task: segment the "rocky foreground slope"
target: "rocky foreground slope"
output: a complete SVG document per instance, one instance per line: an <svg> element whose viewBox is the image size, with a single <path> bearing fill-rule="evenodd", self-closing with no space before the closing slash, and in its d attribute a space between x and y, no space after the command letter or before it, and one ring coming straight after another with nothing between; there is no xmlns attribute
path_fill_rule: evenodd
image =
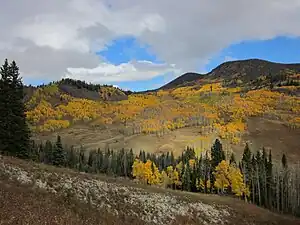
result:
<svg viewBox="0 0 300 225"><path fill-rule="evenodd" d="M122 224L202 224L212 225L217 224L252 224L300 224L300 220L293 218L274 214L268 211L235 199L210 195L202 195L138 185L126 180L97 176L74 172L70 170L54 168L49 166L31 163L11 158L4 157L0 158L0 224Z"/></svg>

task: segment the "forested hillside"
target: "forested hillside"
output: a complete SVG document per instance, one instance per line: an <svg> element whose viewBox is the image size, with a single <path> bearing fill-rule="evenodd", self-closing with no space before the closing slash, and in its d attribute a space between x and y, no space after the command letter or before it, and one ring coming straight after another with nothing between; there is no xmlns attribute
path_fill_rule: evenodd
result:
<svg viewBox="0 0 300 225"><path fill-rule="evenodd" d="M279 130L288 129L290 140L283 140L283 143L291 143L294 150L300 126L299 74L293 74L277 78L261 75L252 81L252 85L247 85L237 79L235 86L228 85L228 81L221 79L201 79L196 85L140 94L135 93L117 94L118 98L124 98L123 100L111 101L99 96L103 95L108 96L114 91L119 92L121 91L112 87L103 87L92 93L100 99L74 97L73 92L63 92L59 85L60 82L37 88L26 103L27 109L26 115L32 131L36 134L37 140L56 139L55 135L51 136L53 132L58 132L66 140L73 139L71 134L85 128L85 132L91 132L90 139L96 134L99 144L94 140L81 140L87 145L93 143L93 147L99 147L103 148L103 144L111 146L122 147L128 149L132 147L136 152L147 147L141 145L138 150L133 144L127 146L126 142L127 138L135 137L139 134L142 139L146 135L154 135L158 140L162 140L181 128L189 129L195 127L199 133L182 141L181 145L195 146L197 154L208 149L214 139L219 138L224 141L228 147L229 154L238 146L241 153L241 147L258 132L248 129L253 127L254 118L262 119L261 124L268 122L274 123L274 129L270 132L277 131L276 135L280 135ZM157 148L162 148L171 144L164 141ZM266 138L266 145L268 145L270 137L262 133ZM256 146L261 147L261 143L255 143ZM114 139L117 143L110 143ZM287 149L282 149L280 154ZM70 89L75 90L73 85ZM282 137L286 136L283 132Z"/></svg>

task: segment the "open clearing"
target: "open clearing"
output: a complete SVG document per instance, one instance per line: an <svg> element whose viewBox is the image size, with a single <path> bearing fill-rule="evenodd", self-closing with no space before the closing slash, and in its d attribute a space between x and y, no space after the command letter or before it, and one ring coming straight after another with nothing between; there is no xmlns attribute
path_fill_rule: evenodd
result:
<svg viewBox="0 0 300 225"><path fill-rule="evenodd" d="M97 148L104 149L108 147L117 150L122 148L131 149L137 154L141 149L147 152L154 152L158 153L170 151L173 151L176 156L180 155L183 150L188 146L192 146L198 149L209 149L214 141L218 137L214 133L208 136L206 140L201 141L201 137L200 128L196 127L190 127L178 129L170 132L161 137L151 134L141 134L126 136L120 133L117 126L113 126L108 129L98 129L90 127L86 125L77 125L51 134L35 136L34 139L39 140L50 140L55 141L57 134L61 135L62 139L65 144L77 146L83 145L88 150ZM273 157L277 159L281 159L282 153L286 153L288 160L296 162L300 159L300 129L291 129L280 122L257 117L255 118L249 118L247 123L248 131L242 137L242 142L237 145L232 145L225 141L221 141L225 150L232 149L239 159L244 149L245 142L249 142L252 150L260 149L264 146L267 150L272 148Z"/></svg>
<svg viewBox="0 0 300 225"><path fill-rule="evenodd" d="M95 149L99 148L103 149L108 147L112 149L119 149L123 148L128 149L133 149L135 153L138 153L141 149L147 152L161 152L174 151L175 156L180 154L188 146L193 146L197 148L202 148L206 149L210 148L211 144L215 139L216 135L211 135L207 141L201 143L200 138L201 134L199 133L200 129L196 127L184 128L172 131L164 136L160 137L153 134L143 134L127 136L120 133L116 128L101 130L94 129L87 126L75 126L49 135L34 137L38 140L51 140L55 141L56 135L59 134L65 144L78 146L83 145L87 149Z"/></svg>

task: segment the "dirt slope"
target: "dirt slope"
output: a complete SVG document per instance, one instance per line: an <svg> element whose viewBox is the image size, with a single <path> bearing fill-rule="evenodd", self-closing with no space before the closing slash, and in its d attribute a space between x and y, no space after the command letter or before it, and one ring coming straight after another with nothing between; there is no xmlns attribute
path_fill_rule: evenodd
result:
<svg viewBox="0 0 300 225"><path fill-rule="evenodd" d="M202 195L138 185L125 180L89 175L43 165L34 164L11 158L1 158L0 165L0 224L108 224L188 224L204 224L208 225L221 224L244 225L277 224L295 225L300 224L300 220L290 217L274 214L268 211L232 198L209 195Z"/></svg>

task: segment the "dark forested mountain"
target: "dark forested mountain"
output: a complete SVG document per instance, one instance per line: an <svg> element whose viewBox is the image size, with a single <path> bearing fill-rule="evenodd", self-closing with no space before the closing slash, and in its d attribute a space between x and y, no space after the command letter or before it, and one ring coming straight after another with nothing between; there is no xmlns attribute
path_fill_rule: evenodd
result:
<svg viewBox="0 0 300 225"><path fill-rule="evenodd" d="M169 89L182 86L187 86L193 84L194 80L195 81L200 79L205 76L203 74L188 72L190 73L186 73L178 77L172 81L168 83L160 88L158 89Z"/></svg>
<svg viewBox="0 0 300 225"><path fill-rule="evenodd" d="M226 81L239 80L245 83L252 82L261 76L265 76L269 77L273 81L282 80L287 75L293 73L300 73L300 63L290 64L276 63L258 59L249 59L245 60L242 60L226 62L220 65L207 74L189 73L184 74L158 89L169 89L178 87L183 86L188 86L196 84L198 80L205 79L223 79Z"/></svg>

